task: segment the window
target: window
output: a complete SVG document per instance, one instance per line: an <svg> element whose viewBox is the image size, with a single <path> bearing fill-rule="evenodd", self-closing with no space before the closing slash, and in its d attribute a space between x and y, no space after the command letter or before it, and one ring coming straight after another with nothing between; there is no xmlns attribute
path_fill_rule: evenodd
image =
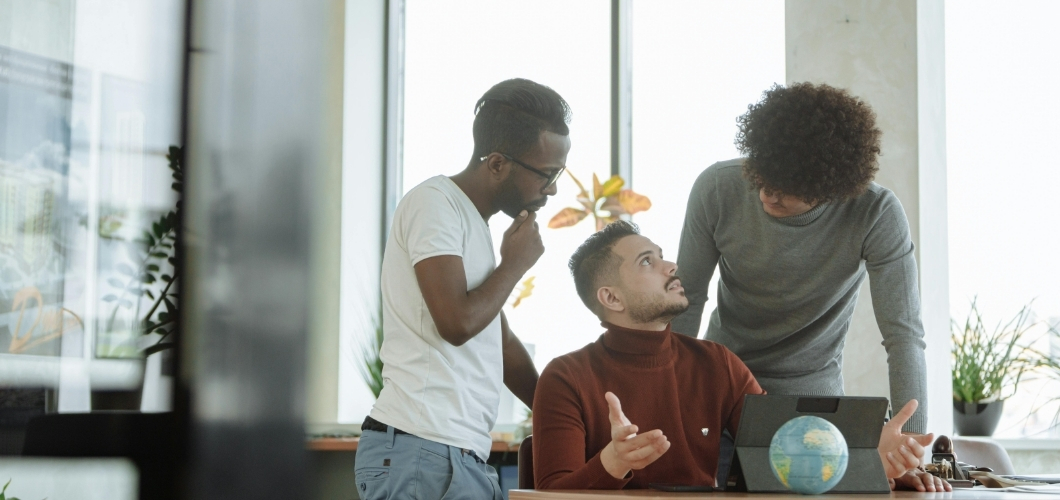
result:
<svg viewBox="0 0 1060 500"><path fill-rule="evenodd" d="M137 389L142 379L141 322L154 303L145 290L157 296L161 279L150 285L146 274L172 274L172 266L165 257L151 257L150 252L171 254L172 249L150 248L139 241L157 219L172 210L177 200L165 155L180 139L180 102L183 61L183 1L97 5L73 2L7 3L0 12L0 100L0 377L23 387L58 389L59 411L89 411L89 389Z"/></svg>
<svg viewBox="0 0 1060 500"><path fill-rule="evenodd" d="M467 166L473 146L471 131L474 103L489 87L505 79L521 76L549 86L561 94L572 107L570 172L588 187L594 174L603 181L610 177L610 2L605 0L522 2L470 1L443 4L421 0L408 0L405 13L402 193L434 175L453 175ZM633 216L647 235L663 246L667 258L675 258L689 186L698 174L713 162L734 157L735 118L771 84L783 81L784 63L783 1L771 0L737 4L688 1L634 2L632 23L633 59L633 189L652 198L652 210ZM593 221L585 220L573 227L549 230L544 223L563 208L576 205L577 186L566 174L559 182L559 192L540 213L546 253L525 277L534 277L534 293L517 307L504 307L513 329L525 343L531 344L539 371L552 359L595 341L603 329L578 298L566 265L571 254L595 229ZM500 213L490 220L497 248L510 221ZM758 43L739 46L729 41L746 36L749 25L760 38ZM502 405L501 420L522 418Z"/></svg>
<svg viewBox="0 0 1060 500"><path fill-rule="evenodd" d="M1043 324L1034 332L1043 339L1035 346L1060 360L1060 336L1047 337L1045 325L1060 329L1060 260L1056 258L1060 243L1060 232L1054 216L1055 189L1060 180L1054 147L1060 132L1055 116L1060 115L1060 100L1055 97L1054 85L1060 78L1060 67L1055 63L1060 47L1060 33L1050 21L1060 16L1060 4L1046 0L1011 3L975 1L946 3L946 62L948 194L951 310L953 318L963 324L972 299L978 296L978 306L988 327L1010 319L1031 300L1036 319ZM1060 437L1060 429L1050 425L1057 408L1055 403L1029 417L1032 409L1052 397L1060 397L1060 383L1041 380L1022 382L1017 395L1007 401L995 437Z"/></svg>
<svg viewBox="0 0 1060 500"><path fill-rule="evenodd" d="M662 248L667 259L675 261L691 186L702 171L713 163L738 157L733 141L736 135L736 119L774 83L783 84L785 75L784 1L778 0L759 0L748 2L706 2L695 0L633 2L633 188L652 199L652 209L634 216L643 233ZM706 319L713 312L718 276L716 272L709 287L709 299L704 309ZM700 332L681 332L702 334L708 321L702 321ZM737 43L752 38L756 43Z"/></svg>
<svg viewBox="0 0 1060 500"><path fill-rule="evenodd" d="M526 78L554 88L572 107L571 135L572 147L567 160L569 171L585 184L595 172L603 181L610 176L610 1L602 0L571 2L560 0L529 2L482 0L444 3L425 0L409 0L406 7L403 193L435 175L455 175L468 164L473 148L472 129L474 105L482 94L497 82L516 77ZM580 302L565 264L574 250L594 229L590 220L565 229L547 229L546 221L565 206L574 206L577 187L566 173L558 182L558 193L539 214L546 253L523 278L534 277L533 294L516 308L504 306L512 329L527 344L533 344L535 362L541 371L550 359L589 344L602 332L599 322ZM510 219L500 212L489 220L497 252ZM499 422L523 420L521 415L503 404Z"/></svg>

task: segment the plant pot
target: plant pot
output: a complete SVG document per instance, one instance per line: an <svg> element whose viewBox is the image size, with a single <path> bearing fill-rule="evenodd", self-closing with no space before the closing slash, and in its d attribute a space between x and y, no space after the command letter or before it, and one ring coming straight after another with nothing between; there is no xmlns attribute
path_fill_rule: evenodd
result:
<svg viewBox="0 0 1060 500"><path fill-rule="evenodd" d="M988 402L966 402L953 400L954 428L957 434L963 436L992 436L998 424L1002 414L1004 400Z"/></svg>
<svg viewBox="0 0 1060 500"><path fill-rule="evenodd" d="M162 336L156 333L151 333L141 337L139 347L142 352L149 353L145 358L144 367L144 376L142 386L139 410L143 412L162 412L171 411L172 388L173 382L171 360L173 352L169 349L151 352L148 348L158 345Z"/></svg>

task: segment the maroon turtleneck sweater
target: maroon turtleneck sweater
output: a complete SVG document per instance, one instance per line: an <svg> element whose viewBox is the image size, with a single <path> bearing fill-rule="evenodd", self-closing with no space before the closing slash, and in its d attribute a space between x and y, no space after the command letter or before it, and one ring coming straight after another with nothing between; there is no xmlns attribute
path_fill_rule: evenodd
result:
<svg viewBox="0 0 1060 500"><path fill-rule="evenodd" d="M543 371L537 386L533 410L533 456L536 487L540 489L603 489L646 488L649 483L673 483L689 485L714 485L722 428L736 434L745 394L764 394L749 370L736 355L720 344L673 333L669 328L660 332L632 330L605 323L607 330L597 341L579 350L555 359ZM652 464L621 479L614 478L601 466L600 453L611 441L611 427L604 393L611 390L618 397L627 418L643 432L660 428L671 443L670 449ZM702 432L703 427L710 430L705 437Z"/></svg>

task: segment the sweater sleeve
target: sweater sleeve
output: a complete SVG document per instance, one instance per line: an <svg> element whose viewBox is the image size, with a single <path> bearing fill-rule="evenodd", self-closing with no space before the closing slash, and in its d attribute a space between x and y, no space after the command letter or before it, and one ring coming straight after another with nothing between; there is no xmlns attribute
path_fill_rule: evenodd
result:
<svg viewBox="0 0 1060 500"><path fill-rule="evenodd" d="M715 223L717 214L714 208L716 201L716 175L709 167L697 179L692 188L687 205L684 223L680 239L677 263L682 284L689 303L688 309L672 321L673 331L698 338L705 303L708 298L708 287L720 257L720 253L714 238Z"/></svg>
<svg viewBox="0 0 1060 500"><path fill-rule="evenodd" d="M892 409L897 412L911 399L917 399L920 406L904 427L905 432L926 433L927 393L924 331L921 316L917 265L906 215L898 199L889 191L885 191L881 213L866 237L863 254L869 276L872 303L887 355Z"/></svg>
<svg viewBox="0 0 1060 500"><path fill-rule="evenodd" d="M561 362L555 360L548 365L541 375L535 394L533 417L533 452L535 485L536 489L622 489L632 477L632 472L622 479L615 479L605 470L600 460L600 450L586 451L586 427L595 423L584 421L580 396L575 388L576 380ZM587 455L592 457L586 462Z"/></svg>
<svg viewBox="0 0 1060 500"><path fill-rule="evenodd" d="M734 438L737 434L744 403L744 395L761 395L767 393L761 387L751 372L739 357L726 348L721 348L724 354L729 375L730 385L729 415L726 428Z"/></svg>

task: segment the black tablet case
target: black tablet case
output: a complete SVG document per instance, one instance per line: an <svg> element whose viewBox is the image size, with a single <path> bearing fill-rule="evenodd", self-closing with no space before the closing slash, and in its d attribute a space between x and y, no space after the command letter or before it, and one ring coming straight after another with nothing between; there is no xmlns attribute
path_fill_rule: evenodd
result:
<svg viewBox="0 0 1060 500"><path fill-rule="evenodd" d="M735 452L730 478L735 476L735 491L758 492L789 492L775 476L769 463L769 448L773 435L783 424L796 417L810 415L821 417L835 425L843 435L849 448L848 467L842 479L829 493L889 493L890 489L877 449L880 434L887 415L888 402L886 398L854 397L818 397L755 395L747 394L735 443Z"/></svg>

